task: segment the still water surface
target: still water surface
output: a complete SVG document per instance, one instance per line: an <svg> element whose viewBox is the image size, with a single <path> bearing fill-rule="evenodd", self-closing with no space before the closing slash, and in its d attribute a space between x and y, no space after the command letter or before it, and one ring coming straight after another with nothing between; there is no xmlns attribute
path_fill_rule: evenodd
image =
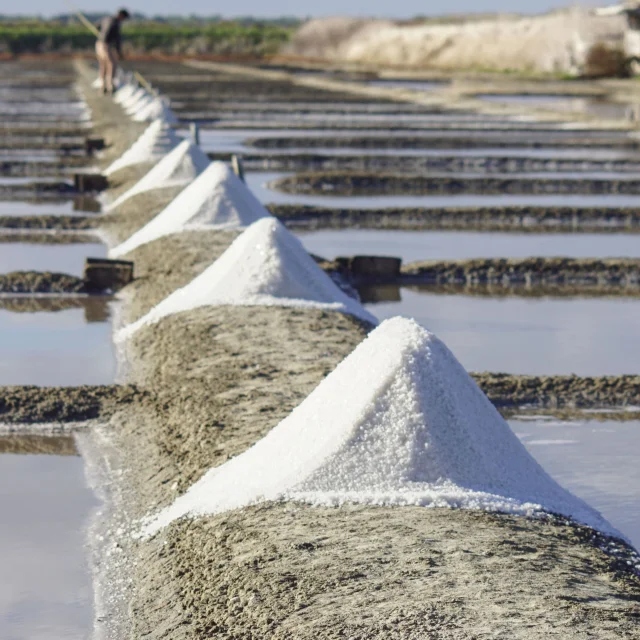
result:
<svg viewBox="0 0 640 640"><path fill-rule="evenodd" d="M598 422L594 421L558 422L552 419L535 419L531 420L511 420L510 425L529 451L553 478L566 488L600 511L623 535L627 536L636 548L640 550L640 466L637 461L640 448L640 422Z"/></svg>

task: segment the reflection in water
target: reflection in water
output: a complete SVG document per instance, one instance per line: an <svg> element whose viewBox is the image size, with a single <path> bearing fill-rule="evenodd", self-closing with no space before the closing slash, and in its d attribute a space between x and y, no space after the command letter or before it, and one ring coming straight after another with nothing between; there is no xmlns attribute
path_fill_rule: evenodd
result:
<svg viewBox="0 0 640 640"><path fill-rule="evenodd" d="M393 256L402 258L405 263L426 260L447 260L481 258L564 257L583 258L626 257L640 257L640 244L634 235L589 234L558 234L479 232L368 230L359 229L339 229L297 233L308 252L330 259L340 256L367 255Z"/></svg>
<svg viewBox="0 0 640 640"><path fill-rule="evenodd" d="M0 250L0 273L7 273L15 271L34 271L63 273L80 277L83 273L85 260L88 257L106 258L107 250L105 245L97 243L48 244L23 242L3 244Z"/></svg>
<svg viewBox="0 0 640 640"><path fill-rule="evenodd" d="M75 308L66 302L67 308L60 308L61 298L31 298L33 305L30 313L16 313L0 306L0 385L26 385L65 386L111 384L115 375L115 363L107 300L98 298L84 299L83 304ZM53 305L53 310L47 309L47 305ZM5 299L9 304L12 299Z"/></svg>
<svg viewBox="0 0 640 640"><path fill-rule="evenodd" d="M71 198L50 198L35 200L14 200L10 199L0 200L0 216L35 216L58 215L85 215L88 213L99 213L101 210L101 204L94 198L86 196Z"/></svg>
<svg viewBox="0 0 640 640"><path fill-rule="evenodd" d="M637 453L640 449L640 422L576 422L566 423L539 419L530 421L514 420L509 423L533 456L558 482L597 509L625 536L640 550L640 466L637 459Z"/></svg>
<svg viewBox="0 0 640 640"><path fill-rule="evenodd" d="M98 503L92 492L86 487L82 460L78 457L50 455L24 455L2 454L0 458L0 511L4 525L0 529L0 565L3 569L0 584L0 638L42 638L78 640L88 637L92 618L92 594L90 578L84 551L85 539L84 530L91 511Z"/></svg>
<svg viewBox="0 0 640 640"><path fill-rule="evenodd" d="M637 320L640 316L640 301L632 299L596 299L574 298L565 299L535 298L489 298L464 295L439 295L423 292L419 289L401 289L401 301L387 301L367 304L367 309L381 320L398 315L415 318L420 324L437 334L449 347L468 370L538 375L571 374L586 376L636 374L640 355L640 336L637 330Z"/></svg>

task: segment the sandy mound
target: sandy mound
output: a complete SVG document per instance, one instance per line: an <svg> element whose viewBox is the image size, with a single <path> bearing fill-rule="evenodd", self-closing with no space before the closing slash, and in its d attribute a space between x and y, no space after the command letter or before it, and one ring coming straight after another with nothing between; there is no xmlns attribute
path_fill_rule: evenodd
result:
<svg viewBox="0 0 640 640"><path fill-rule="evenodd" d="M119 257L142 245L169 234L189 229L206 228L225 230L238 230L246 228L261 218L270 217L270 214L240 179L223 162L214 162L195 180L187 187L155 218L126 241L109 252L112 257Z"/></svg>
<svg viewBox="0 0 640 640"><path fill-rule="evenodd" d="M534 460L443 342L410 320L395 318L382 324L314 390L312 394L262 440L245 453L206 474L199 482L156 518L147 531L152 533L180 516L214 514L269 500L292 499L323 506L351 503L467 508L531 515L543 510L559 513L610 534L619 535L599 513L560 487Z"/></svg>

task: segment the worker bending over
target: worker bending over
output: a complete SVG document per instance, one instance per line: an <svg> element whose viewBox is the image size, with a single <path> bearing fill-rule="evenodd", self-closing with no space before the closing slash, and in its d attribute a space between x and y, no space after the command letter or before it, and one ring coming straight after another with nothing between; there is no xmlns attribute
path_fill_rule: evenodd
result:
<svg viewBox="0 0 640 640"><path fill-rule="evenodd" d="M125 9L120 9L115 16L105 17L98 25L99 34L96 44L96 52L99 65L99 75L104 93L112 94L114 89L114 80L117 70L118 62L122 59L121 42L121 23L130 17L129 12Z"/></svg>

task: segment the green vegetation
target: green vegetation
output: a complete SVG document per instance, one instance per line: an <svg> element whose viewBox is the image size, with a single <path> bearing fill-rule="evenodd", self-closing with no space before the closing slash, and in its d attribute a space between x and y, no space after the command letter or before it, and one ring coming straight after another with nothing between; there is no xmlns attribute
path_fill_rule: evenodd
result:
<svg viewBox="0 0 640 640"><path fill-rule="evenodd" d="M264 22L212 20L152 21L135 20L123 26L124 51L129 54L142 54L149 53L201 55L211 54L224 55L248 54L261 56L276 53L289 38L295 26L284 21ZM6 20L0 20L0 53L8 53L16 55L28 53L66 53L92 50L96 39L85 27L66 20L45 21L39 20Z"/></svg>

